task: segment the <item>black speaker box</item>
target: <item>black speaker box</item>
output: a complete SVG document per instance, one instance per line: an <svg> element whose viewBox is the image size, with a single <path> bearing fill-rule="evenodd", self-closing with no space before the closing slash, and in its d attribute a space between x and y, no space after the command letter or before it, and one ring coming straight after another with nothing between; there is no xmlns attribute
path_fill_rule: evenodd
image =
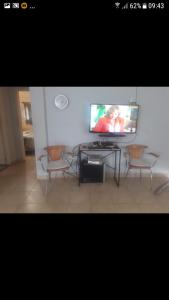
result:
<svg viewBox="0 0 169 300"><path fill-rule="evenodd" d="M86 183L103 182L104 176L104 165L102 164L96 165L94 164L90 164L86 161L88 160L82 160L80 168L80 181L84 183Z"/></svg>

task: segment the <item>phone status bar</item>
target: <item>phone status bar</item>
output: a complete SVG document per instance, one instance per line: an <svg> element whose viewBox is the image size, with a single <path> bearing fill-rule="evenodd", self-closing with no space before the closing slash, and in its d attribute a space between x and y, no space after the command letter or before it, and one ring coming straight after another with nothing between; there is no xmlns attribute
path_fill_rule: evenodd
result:
<svg viewBox="0 0 169 300"><path fill-rule="evenodd" d="M36 2L27 2L24 1L20 2L2 2L0 3L0 7L1 11L7 12L11 12L11 11L15 12L20 11L32 11L37 9L38 7L38 6Z"/></svg>
<svg viewBox="0 0 169 300"><path fill-rule="evenodd" d="M128 2L124 3L120 2L116 1L118 2L114 2L112 6L113 10L120 11L136 11L134 10L141 11L165 11L167 9L168 3L166 2L146 2L142 3L136 2Z"/></svg>

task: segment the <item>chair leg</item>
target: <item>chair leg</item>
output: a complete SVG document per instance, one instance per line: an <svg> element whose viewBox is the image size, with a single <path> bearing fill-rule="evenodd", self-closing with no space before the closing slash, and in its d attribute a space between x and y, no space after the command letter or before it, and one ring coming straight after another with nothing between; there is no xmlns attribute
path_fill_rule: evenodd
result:
<svg viewBox="0 0 169 300"><path fill-rule="evenodd" d="M153 176L151 168L150 171L150 179L151 189L152 191L152 178Z"/></svg>
<svg viewBox="0 0 169 300"><path fill-rule="evenodd" d="M140 168L140 183L142 180L142 172Z"/></svg>
<svg viewBox="0 0 169 300"><path fill-rule="evenodd" d="M126 161L124 171L124 177L128 176L127 175L128 169L129 167L128 166L127 159Z"/></svg>
<svg viewBox="0 0 169 300"><path fill-rule="evenodd" d="M47 197L48 191L48 181L47 179L46 186L45 194Z"/></svg>
<svg viewBox="0 0 169 300"><path fill-rule="evenodd" d="M48 189L49 179L49 175L50 171L48 174L48 177L46 181L45 194L46 197L48 193Z"/></svg>
<svg viewBox="0 0 169 300"><path fill-rule="evenodd" d="M76 176L78 176L78 163L76 161Z"/></svg>
<svg viewBox="0 0 169 300"><path fill-rule="evenodd" d="M48 174L49 182L51 182L51 172L49 170Z"/></svg>
<svg viewBox="0 0 169 300"><path fill-rule="evenodd" d="M49 187L51 183L51 173L52 172L48 171L48 179L46 181L46 188L45 195L47 196L48 193L50 189Z"/></svg>
<svg viewBox="0 0 169 300"><path fill-rule="evenodd" d="M158 186L154 192L154 194L158 195L164 190L169 187L169 180L167 181L159 186L159 188Z"/></svg>
<svg viewBox="0 0 169 300"><path fill-rule="evenodd" d="M128 167L126 174L125 178L126 177L127 179L128 173L129 175L130 168Z"/></svg>

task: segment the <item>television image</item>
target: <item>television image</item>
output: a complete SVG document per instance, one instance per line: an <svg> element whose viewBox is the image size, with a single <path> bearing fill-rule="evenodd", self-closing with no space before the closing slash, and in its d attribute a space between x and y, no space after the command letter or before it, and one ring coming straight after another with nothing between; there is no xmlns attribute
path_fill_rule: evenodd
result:
<svg viewBox="0 0 169 300"><path fill-rule="evenodd" d="M113 133L117 134L130 133L136 133L137 127L137 123L139 106L137 105L126 105L104 104L91 104L90 109L90 132L97 133Z"/></svg>

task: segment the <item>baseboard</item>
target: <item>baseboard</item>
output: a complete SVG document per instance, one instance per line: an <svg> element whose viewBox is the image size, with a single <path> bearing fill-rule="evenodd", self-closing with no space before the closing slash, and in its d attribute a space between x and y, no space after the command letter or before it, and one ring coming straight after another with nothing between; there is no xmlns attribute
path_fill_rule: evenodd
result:
<svg viewBox="0 0 169 300"><path fill-rule="evenodd" d="M57 174L51 174L51 178L68 178L73 177L71 176L67 174L66 174L63 176L62 172L58 172ZM37 175L37 179L40 180L44 180L48 179L48 175Z"/></svg>
<svg viewBox="0 0 169 300"><path fill-rule="evenodd" d="M64 177L62 173L63 172L58 172L57 174L53 174L52 173L51 178L72 178L72 176L71 176L67 174L66 173ZM153 173L153 176L154 178L163 177L169 178L169 173ZM139 178L140 176L139 171L138 174L130 172L127 177L130 178ZM44 180L48 179L48 175L38 175L37 178L39 180ZM108 172L104 175L105 180L103 181L105 181L107 177L108 179L113 177L113 174ZM148 173L142 173L142 178L149 178L150 176L150 174ZM121 178L125 178L126 177L124 173L121 173L120 176Z"/></svg>

